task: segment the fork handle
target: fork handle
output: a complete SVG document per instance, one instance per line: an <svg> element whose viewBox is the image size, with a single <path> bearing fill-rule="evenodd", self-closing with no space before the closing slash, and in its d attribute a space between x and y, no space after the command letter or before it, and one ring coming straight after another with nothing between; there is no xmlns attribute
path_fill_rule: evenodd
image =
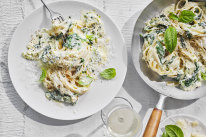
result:
<svg viewBox="0 0 206 137"><path fill-rule="evenodd" d="M52 10L49 9L43 0L41 0L41 1L48 11L49 11L51 19L52 19Z"/></svg>

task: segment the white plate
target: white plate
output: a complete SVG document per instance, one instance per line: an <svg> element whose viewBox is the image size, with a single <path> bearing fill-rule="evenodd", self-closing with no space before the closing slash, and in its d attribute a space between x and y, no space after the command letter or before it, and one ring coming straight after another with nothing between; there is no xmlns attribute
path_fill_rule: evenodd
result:
<svg viewBox="0 0 206 137"><path fill-rule="evenodd" d="M90 89L87 93L80 97L76 105L72 106L47 100L45 97L44 89L41 84L38 80L40 75L40 68L34 62L24 59L21 55L23 51L26 51L26 47L27 43L31 40L31 35L37 30L44 27L49 27L50 23L50 19L47 11L42 7L36 10L31 14L19 25L14 34L9 48L8 61L9 71L11 79L16 90L23 100L32 108L38 112L44 115L55 119L66 120L72 120L84 118L89 116L99 111L105 106L113 99L120 89L124 80L126 74L127 64L127 51L124 45L124 40L119 30L112 20L100 10L92 6L85 3L74 1L61 1L57 2L48 4L50 8L60 13L65 17L70 16L75 19L79 19L82 10L95 10L100 15L105 27L106 34L110 37L113 55L107 67L113 67L116 69L117 73L116 77L112 80L107 81L105 80L100 80L93 82Z"/></svg>
<svg viewBox="0 0 206 137"><path fill-rule="evenodd" d="M202 134L206 134L206 127L204 123L202 123L202 121L198 118L194 116L186 114L179 114L177 115L173 115L167 118L160 123L159 129L157 137L162 137L162 135L164 131L165 126L168 125L172 125L170 124L174 125L176 121L181 119L189 121L197 121L199 123L198 127L194 127L194 129L192 129L193 131L198 129L198 131ZM185 137L187 137L186 135Z"/></svg>

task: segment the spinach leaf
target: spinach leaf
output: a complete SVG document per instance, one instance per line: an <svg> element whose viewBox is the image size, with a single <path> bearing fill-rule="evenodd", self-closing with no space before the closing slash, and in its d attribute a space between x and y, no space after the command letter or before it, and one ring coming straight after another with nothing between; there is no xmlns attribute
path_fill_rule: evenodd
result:
<svg viewBox="0 0 206 137"><path fill-rule="evenodd" d="M82 58L80 58L80 63L83 63L85 60Z"/></svg>
<svg viewBox="0 0 206 137"><path fill-rule="evenodd" d="M183 36L181 34L180 37L181 46L184 48L186 47L185 41Z"/></svg>
<svg viewBox="0 0 206 137"><path fill-rule="evenodd" d="M63 95L57 90L53 91L49 91L45 92L45 95L48 100L52 100L60 102L61 102L69 103L73 105L77 102L72 102L71 97L68 95L63 94L65 95Z"/></svg>
<svg viewBox="0 0 206 137"><path fill-rule="evenodd" d="M175 50L177 43L177 32L175 28L171 26L169 26L165 32L164 36L165 46L166 44L166 49L171 53Z"/></svg>
<svg viewBox="0 0 206 137"><path fill-rule="evenodd" d="M170 137L184 137L183 131L181 130L182 129L175 125L167 125L165 128L166 132L169 136Z"/></svg>
<svg viewBox="0 0 206 137"><path fill-rule="evenodd" d="M158 43L157 41L158 46L156 46L156 49L161 63L163 63L162 60L165 55L165 51L163 47L163 46L159 40Z"/></svg>
<svg viewBox="0 0 206 137"><path fill-rule="evenodd" d="M184 83L186 87L188 87L194 82L196 82L197 78L195 74L194 76L193 76L190 78L183 81L183 83Z"/></svg>
<svg viewBox="0 0 206 137"><path fill-rule="evenodd" d="M192 34L188 31L185 31L185 34L188 39L191 39L192 38Z"/></svg>
<svg viewBox="0 0 206 137"><path fill-rule="evenodd" d="M182 75L183 74L177 74L177 77L172 79L175 81L180 81L180 79Z"/></svg>
<svg viewBox="0 0 206 137"><path fill-rule="evenodd" d="M42 73L40 77L40 80L41 82L44 81L44 80L46 77L47 72L46 69L42 68Z"/></svg>
<svg viewBox="0 0 206 137"><path fill-rule="evenodd" d="M150 33L144 36L144 38L148 40L146 41L149 41L149 43L151 46L155 38L153 33Z"/></svg>
<svg viewBox="0 0 206 137"><path fill-rule="evenodd" d="M166 17L163 13L162 15L161 13L160 18L162 18Z"/></svg>
<svg viewBox="0 0 206 137"><path fill-rule="evenodd" d="M68 35L67 39L66 37L66 42L62 45L65 47L70 49L74 49L73 48L81 45L81 39L78 34L74 33L75 34Z"/></svg>
<svg viewBox="0 0 206 137"><path fill-rule="evenodd" d="M200 20L202 16L202 13L201 13L194 19L196 20Z"/></svg>
<svg viewBox="0 0 206 137"><path fill-rule="evenodd" d="M167 26L163 24L158 24L157 27L161 29L167 29Z"/></svg>
<svg viewBox="0 0 206 137"><path fill-rule="evenodd" d="M178 22L178 16L171 12L170 11L169 18L173 20L177 20Z"/></svg>
<svg viewBox="0 0 206 137"><path fill-rule="evenodd" d="M183 82L187 88L188 87L190 86L190 85L198 80L198 74L197 76L199 69L199 67L196 61L195 63L196 69L195 69L193 74L192 77L185 80Z"/></svg>
<svg viewBox="0 0 206 137"><path fill-rule="evenodd" d="M184 10L180 13L178 21L181 22L185 23L189 23L193 21L195 16L195 15L192 11L188 10Z"/></svg>
<svg viewBox="0 0 206 137"><path fill-rule="evenodd" d="M108 80L113 79L116 75L116 70L113 68L110 68L106 69L100 73L100 76L103 78Z"/></svg>
<svg viewBox="0 0 206 137"><path fill-rule="evenodd" d="M177 56L173 56L169 62L168 61L168 65L171 64L172 64L172 63L176 57Z"/></svg>
<svg viewBox="0 0 206 137"><path fill-rule="evenodd" d="M204 29L206 25L206 22L201 22L199 23L198 24L198 25L203 27Z"/></svg>

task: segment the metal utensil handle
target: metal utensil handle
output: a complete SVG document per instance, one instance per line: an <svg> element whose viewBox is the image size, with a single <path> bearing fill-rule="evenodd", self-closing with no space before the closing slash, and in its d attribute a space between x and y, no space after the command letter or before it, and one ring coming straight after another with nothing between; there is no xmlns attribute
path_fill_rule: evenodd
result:
<svg viewBox="0 0 206 137"><path fill-rule="evenodd" d="M49 11L51 19L53 19L53 14L52 13L53 11L49 9L43 0L41 0L41 1L48 11Z"/></svg>
<svg viewBox="0 0 206 137"><path fill-rule="evenodd" d="M124 100L128 103L129 103L130 106L133 110L133 106L129 100L123 97L116 97L113 99L123 99ZM106 127L106 124L103 118L103 113L101 109L101 117L102 121Z"/></svg>

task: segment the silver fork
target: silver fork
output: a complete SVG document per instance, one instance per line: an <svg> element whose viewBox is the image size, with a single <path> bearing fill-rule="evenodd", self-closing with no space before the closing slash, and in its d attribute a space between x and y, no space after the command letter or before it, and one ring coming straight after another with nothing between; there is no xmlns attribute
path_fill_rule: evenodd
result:
<svg viewBox="0 0 206 137"><path fill-rule="evenodd" d="M50 15L52 21L57 20L59 20L59 22L63 22L64 20L64 19L60 13L53 11L47 7L47 6L44 2L43 0L41 0L41 1L47 10L49 11Z"/></svg>
<svg viewBox="0 0 206 137"><path fill-rule="evenodd" d="M45 7L49 12L50 13L50 17L52 21L59 20L60 23L64 21L64 19L60 13L52 11L52 10L48 8L46 4L45 4L43 0L41 0L41 1ZM66 43L66 39L65 35L63 35L63 39L62 39L64 43Z"/></svg>

